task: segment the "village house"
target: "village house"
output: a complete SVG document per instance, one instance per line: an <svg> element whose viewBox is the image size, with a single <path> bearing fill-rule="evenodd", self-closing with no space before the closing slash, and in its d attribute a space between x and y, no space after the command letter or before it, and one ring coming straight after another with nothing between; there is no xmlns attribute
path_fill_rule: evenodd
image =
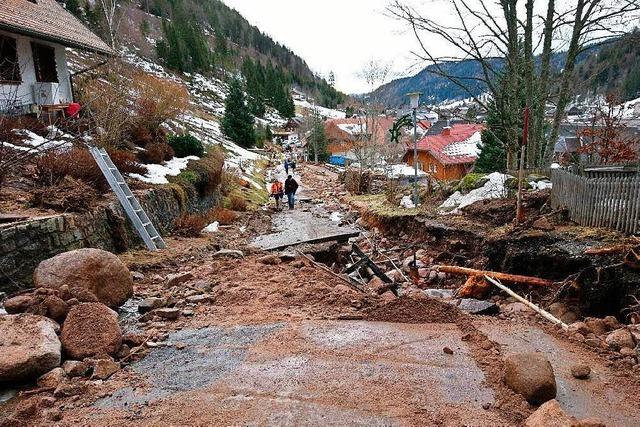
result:
<svg viewBox="0 0 640 427"><path fill-rule="evenodd" d="M445 126L439 134L428 134L418 142L418 168L439 180L447 181L460 179L470 172L479 154L478 144L482 141L480 137L483 125L477 124L454 124L450 126ZM413 145L409 144L403 160L413 167ZM436 127L434 125L430 130Z"/></svg>
<svg viewBox="0 0 640 427"><path fill-rule="evenodd" d="M283 145L300 145L301 137L300 133L302 129L302 118L298 117L294 117L289 119L281 128L277 128L271 131L274 139L275 140Z"/></svg>
<svg viewBox="0 0 640 427"><path fill-rule="evenodd" d="M377 117L374 119L366 119L362 117L352 117L354 118L337 119L333 119L325 121L325 133L328 143L328 150L331 156L332 163L343 165L345 164L359 161L357 149L364 141L371 141L371 146L381 146L388 142L390 135L390 130L395 120L391 117Z"/></svg>
<svg viewBox="0 0 640 427"><path fill-rule="evenodd" d="M0 112L8 114L41 113L53 113L63 110L73 102L73 81L67 65L66 48L77 48L100 54L109 55L115 53L109 46L87 28L75 17L54 0L1 0L0 5Z"/></svg>

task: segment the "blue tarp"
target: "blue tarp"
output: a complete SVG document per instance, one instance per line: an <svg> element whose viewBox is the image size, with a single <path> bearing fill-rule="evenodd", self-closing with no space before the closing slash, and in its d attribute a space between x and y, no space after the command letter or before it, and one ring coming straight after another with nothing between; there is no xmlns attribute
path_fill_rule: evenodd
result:
<svg viewBox="0 0 640 427"><path fill-rule="evenodd" d="M345 166L346 162L346 158L344 156L340 156L332 155L334 156L330 156L329 161L330 164L340 166Z"/></svg>

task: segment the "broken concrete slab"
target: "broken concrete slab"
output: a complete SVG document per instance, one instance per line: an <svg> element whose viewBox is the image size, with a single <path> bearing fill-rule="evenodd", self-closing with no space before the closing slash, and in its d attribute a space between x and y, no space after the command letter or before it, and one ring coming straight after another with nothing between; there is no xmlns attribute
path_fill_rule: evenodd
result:
<svg viewBox="0 0 640 427"><path fill-rule="evenodd" d="M354 228L339 226L328 218L311 213L298 210L282 212L273 218L273 226L276 232L271 234L260 236L255 239L252 244L261 249L269 251L280 250L293 246L308 243L319 243L333 241L347 241L351 238L356 237L360 234L360 231Z"/></svg>

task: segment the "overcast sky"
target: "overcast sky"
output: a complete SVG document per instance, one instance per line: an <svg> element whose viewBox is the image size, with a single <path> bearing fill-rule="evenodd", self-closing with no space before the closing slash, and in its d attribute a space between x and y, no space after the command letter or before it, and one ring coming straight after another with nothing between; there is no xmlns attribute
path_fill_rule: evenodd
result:
<svg viewBox="0 0 640 427"><path fill-rule="evenodd" d="M357 74L370 59L379 59L393 64L393 76L406 75L410 68L416 61L409 52L416 46L413 36L405 31L403 24L385 15L384 10L391 0L223 0L226 4L240 12L250 22L279 42L284 44L307 61L312 70L325 76L331 71L335 72L337 88L348 93L357 93L369 91L367 85Z"/></svg>

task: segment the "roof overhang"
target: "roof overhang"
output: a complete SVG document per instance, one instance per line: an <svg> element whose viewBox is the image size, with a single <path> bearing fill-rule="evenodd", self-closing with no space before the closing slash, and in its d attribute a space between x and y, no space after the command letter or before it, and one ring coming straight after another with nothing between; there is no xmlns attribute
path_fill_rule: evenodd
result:
<svg viewBox="0 0 640 427"><path fill-rule="evenodd" d="M12 33L22 35L45 41L56 43L67 47L80 49L103 55L107 55L112 56L117 54L117 52L110 48L100 48L72 40L59 37L55 37L50 35L0 22L0 29Z"/></svg>

